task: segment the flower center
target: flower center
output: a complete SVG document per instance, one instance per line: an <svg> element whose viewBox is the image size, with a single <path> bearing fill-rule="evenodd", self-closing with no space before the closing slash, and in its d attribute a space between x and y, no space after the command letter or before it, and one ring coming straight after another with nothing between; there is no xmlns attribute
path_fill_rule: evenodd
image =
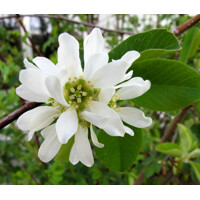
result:
<svg viewBox="0 0 200 200"><path fill-rule="evenodd" d="M80 111L80 112L84 110L89 102L89 101L94 100L96 100L100 91L100 89L98 88L94 88L94 87L90 82L90 81L87 82L83 79L77 79L75 78L72 82L70 78L69 80L65 85L63 89L64 95L66 102L72 106L78 111Z"/></svg>

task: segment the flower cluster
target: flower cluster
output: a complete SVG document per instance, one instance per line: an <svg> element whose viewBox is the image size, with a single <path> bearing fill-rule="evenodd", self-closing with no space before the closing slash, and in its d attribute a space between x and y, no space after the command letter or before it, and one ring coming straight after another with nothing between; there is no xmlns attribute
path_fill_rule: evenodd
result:
<svg viewBox="0 0 200 200"><path fill-rule="evenodd" d="M44 57L37 57L33 59L33 64L29 62L25 58L24 62L26 69L20 71L19 79L22 84L16 89L16 93L21 97L29 101L41 102L45 104L29 111L20 116L17 122L18 127L27 133L27 139L31 140L35 132L41 130L41 135L45 138L41 146L38 153L39 158L44 162L48 162L53 159L58 152L62 144L66 144L70 138L74 136L74 143L70 152L69 160L73 164L80 162L89 167L93 165L94 161L90 144L88 137L88 128L90 131L90 136L93 144L101 149L104 145L99 143L96 135L93 130L93 125L103 130L108 134L112 136L123 136L127 133L134 136L133 130L124 125L122 121L139 128L144 128L150 126L152 122L151 118L145 116L141 110L131 107L118 107L117 102L120 100L132 99L142 95L150 88L150 81L137 77L132 78L133 70L126 73L130 66L140 55L137 51L129 51L120 59L108 63L109 58L104 46L104 40L100 30L96 28L84 39L84 72L82 69L79 54L79 44L77 40L67 33L63 33L59 36L58 61L56 65Z"/></svg>

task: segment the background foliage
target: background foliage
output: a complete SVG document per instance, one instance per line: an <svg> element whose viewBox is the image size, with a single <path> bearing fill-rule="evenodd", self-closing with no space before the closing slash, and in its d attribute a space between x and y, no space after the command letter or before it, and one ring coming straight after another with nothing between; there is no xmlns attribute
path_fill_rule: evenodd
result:
<svg viewBox="0 0 200 200"><path fill-rule="evenodd" d="M128 39L135 43L135 50L140 51L142 56L132 67L135 76L140 76L151 80L154 75L155 77L152 82L152 87L150 93L146 93L147 97L151 99L154 97L152 102L147 102L143 96L129 102L124 101L122 104L130 103L139 107L153 119L153 125L147 129L137 130L134 137L126 136L123 140L114 139L111 141L105 133L98 134L100 141L113 143L117 146L110 153L114 156L108 160L102 160L103 153L99 153L99 149L95 149L95 163L92 168L88 168L80 163L75 166L57 161L52 161L47 164L41 163L37 156L38 148L37 144L34 140L28 143L24 140L24 135L16 126L15 121L0 131L0 184L134 184L143 169L144 169L144 184L199 184L200 178L200 151L198 148L200 144L200 102L197 101L200 97L195 96L193 90L200 93L199 89L200 53L199 49L200 43L200 26L197 24L180 36L178 38L182 47L176 44L175 39L169 36L167 44L162 42L162 35L165 30L159 30L159 37L149 39L144 37L143 46L138 46L137 38L133 36ZM25 51L24 44L30 45L27 41L29 35L32 39L38 49L44 56L49 58L56 63L57 59L58 35L63 32L67 32L75 36L79 41L82 48L83 37L86 33L90 32L91 28L81 25L58 19L46 19L36 17L39 25L37 31L23 34L21 34L20 25L16 19L0 19L0 116L2 118L23 104L23 102L15 93L15 88L19 85L18 74L20 70L24 68L23 63L23 59ZM154 28L165 28L169 31L188 20L191 17L187 15L113 15L114 20L111 25L109 21L105 24L110 28L137 33L150 30ZM110 51L110 58L116 59L123 54L123 49L118 44L127 38L127 34L103 31L108 51ZM195 102L189 111L169 142L165 143L159 144L164 133L175 116L179 113L181 108ZM119 162L115 163L115 156L120 157L121 161L127 156L131 156L134 149L124 150L122 155L118 155L117 147L124 143L129 142L134 146L134 140L138 141L143 140L140 153L134 163L130 167L127 159L118 166ZM94 24L98 24L99 19L99 15L64 15L64 17ZM180 93L179 97L175 98L172 103L161 97L168 95L175 95L175 90L171 91L170 88L175 85ZM156 86L159 82L159 75L165 73L166 82L158 92ZM157 57L167 58L172 59L161 63L165 70L161 71L155 67L161 62ZM183 77L187 74L195 77L191 80L185 79L181 80L181 72ZM173 79L174 76L179 76L175 83ZM148 44L155 48L148 50ZM185 68L185 63L189 65L191 69ZM193 85L196 76L197 84ZM160 109L153 109L158 105ZM37 133L38 137L42 140L39 133ZM37 56L33 51L33 57ZM148 67L151 67L151 71L148 71ZM190 88L184 88L184 84ZM166 45L170 43L170 47ZM116 47L111 51L112 47ZM158 94L160 98L156 98ZM183 103L180 99L184 99Z"/></svg>

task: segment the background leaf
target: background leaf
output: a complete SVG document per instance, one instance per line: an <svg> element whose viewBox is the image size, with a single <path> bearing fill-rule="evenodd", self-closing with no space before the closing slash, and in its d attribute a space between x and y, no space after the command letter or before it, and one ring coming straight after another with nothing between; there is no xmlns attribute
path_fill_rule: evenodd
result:
<svg viewBox="0 0 200 200"><path fill-rule="evenodd" d="M178 144L167 142L165 143L164 143L157 145L155 149L160 152L164 154L165 154L176 157L181 157L183 153L182 149L181 148Z"/></svg>
<svg viewBox="0 0 200 200"><path fill-rule="evenodd" d="M133 64L131 68L134 72L134 77L141 77L145 80L151 80L151 86L150 90L143 95L133 100L133 102L140 106L145 107L149 109L163 111L173 111L187 106L199 100L200 98L200 74L188 66L180 62L171 60L161 59L150 59Z"/></svg>
<svg viewBox="0 0 200 200"><path fill-rule="evenodd" d="M109 54L110 60L112 59L117 60L115 59L120 59L126 52L131 50L135 50L141 53L141 57L136 61L140 61L144 59L156 58L169 53L176 51L180 49L180 46L178 41L176 37L170 32L169 32L165 29L153 29L155 30L148 31L130 36L129 38L122 42L112 50Z"/></svg>
<svg viewBox="0 0 200 200"><path fill-rule="evenodd" d="M194 170L195 173L197 178L198 178L199 182L200 180L200 164L199 164L195 162L192 162L191 160L190 164Z"/></svg>
<svg viewBox="0 0 200 200"><path fill-rule="evenodd" d="M142 143L142 133L141 129L132 128L135 133L134 137L127 134L126 133L124 137L114 137L110 136L103 131L102 131L98 134L98 138L100 142L104 144L104 148L95 148L95 151L100 162L113 171L124 171L131 167L131 166L134 162L136 159L141 147Z"/></svg>

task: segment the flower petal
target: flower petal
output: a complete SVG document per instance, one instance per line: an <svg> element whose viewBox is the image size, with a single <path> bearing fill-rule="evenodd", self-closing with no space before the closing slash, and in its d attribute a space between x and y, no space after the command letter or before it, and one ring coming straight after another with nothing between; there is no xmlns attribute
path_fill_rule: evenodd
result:
<svg viewBox="0 0 200 200"><path fill-rule="evenodd" d="M26 112L19 117L17 121L17 124L20 129L24 131L30 131L28 140L30 140L35 131L41 130L50 124L54 121L56 116L58 116L59 112L56 108L51 107L47 106L41 106L39 107L38 107Z"/></svg>
<svg viewBox="0 0 200 200"><path fill-rule="evenodd" d="M152 119L149 117L145 117L144 113L140 110L136 108L130 107L122 107L118 110L120 110L118 113L122 120L131 125L138 128L145 128L151 125L152 123Z"/></svg>
<svg viewBox="0 0 200 200"><path fill-rule="evenodd" d="M70 152L69 161L74 165L76 165L79 161L76 149L75 142L72 147Z"/></svg>
<svg viewBox="0 0 200 200"><path fill-rule="evenodd" d="M63 144L67 143L70 138L75 134L78 128L78 119L77 114L75 109L70 107L70 108L67 109L67 111L63 112L58 119L56 123L56 130L59 141Z"/></svg>
<svg viewBox="0 0 200 200"><path fill-rule="evenodd" d="M48 59L44 57L37 57L33 59L33 61L44 74L54 76L58 74L59 70L59 69L53 62Z"/></svg>
<svg viewBox="0 0 200 200"><path fill-rule="evenodd" d="M91 112L98 115L107 116L109 117L106 123L104 123L100 124L99 128L101 128L108 134L112 136L121 136L123 137L125 133L124 126L118 114L112 109L106 105L100 102L95 101L91 101L90 103L90 107L89 108ZM97 124L93 123L91 124L93 124L97 126Z"/></svg>
<svg viewBox="0 0 200 200"><path fill-rule="evenodd" d="M125 73L127 69L128 64L126 61L120 60L115 61L111 62L106 65L105 65L95 72L92 78L91 77L91 82L93 83L96 88L104 88L113 86L121 82L123 79L125 75Z"/></svg>
<svg viewBox="0 0 200 200"><path fill-rule="evenodd" d="M122 81L122 82L127 80L131 78L133 74L133 70L130 71L126 74L125 75Z"/></svg>
<svg viewBox="0 0 200 200"><path fill-rule="evenodd" d="M45 139L41 145L38 152L38 157L44 162L48 162L53 159L58 152L62 144L58 141L56 133L55 124L54 124L49 127L47 127L48 131L47 136L46 135Z"/></svg>
<svg viewBox="0 0 200 200"><path fill-rule="evenodd" d="M31 63L25 58L23 62L26 68L29 69L29 68L38 69L36 66Z"/></svg>
<svg viewBox="0 0 200 200"><path fill-rule="evenodd" d="M100 30L99 28L94 28L90 34L84 39L84 63L87 63L88 59L94 54L105 52L105 43Z"/></svg>
<svg viewBox="0 0 200 200"><path fill-rule="evenodd" d="M115 91L114 87L111 87L107 88L102 88L100 92L98 97L100 102L107 104L109 103L115 92Z"/></svg>
<svg viewBox="0 0 200 200"><path fill-rule="evenodd" d="M108 54L106 53L97 53L99 54L95 54L91 56L90 56L86 64L85 65L84 72L84 76L86 80L90 80L94 73L103 66L107 64L108 62Z"/></svg>
<svg viewBox="0 0 200 200"><path fill-rule="evenodd" d="M72 36L66 33L61 33L63 34L60 34L58 39L59 43L58 54L58 63L60 68L63 68L68 70L69 75L71 78L76 77L80 77L81 73L82 75L82 70L80 61L79 56L79 44L77 40Z"/></svg>
<svg viewBox="0 0 200 200"><path fill-rule="evenodd" d="M147 91L149 90L151 86L151 82L149 80L145 80L145 82L142 78L138 77L134 77L128 81L121 84L115 87L116 88L122 87L116 93L116 95L122 99L122 100L131 99L135 98L142 95Z"/></svg>
<svg viewBox="0 0 200 200"><path fill-rule="evenodd" d="M48 102L49 96L45 95L39 94L33 91L29 88L25 86L23 84L21 85L20 86L16 88L16 94L22 98L28 101L39 102Z"/></svg>
<svg viewBox="0 0 200 200"><path fill-rule="evenodd" d="M134 134L133 130L126 126L124 126L125 130L125 132L132 136L134 136Z"/></svg>
<svg viewBox="0 0 200 200"><path fill-rule="evenodd" d="M96 135L93 130L92 124L91 123L90 128L91 138L94 145L99 148L103 148L104 146L104 144L98 142L98 139Z"/></svg>
<svg viewBox="0 0 200 200"><path fill-rule="evenodd" d="M46 87L51 97L55 99L58 102L64 106L70 107L69 106L69 105L66 101L64 97L61 84L58 78L53 76L49 76L48 78L47 76L45 81Z"/></svg>
<svg viewBox="0 0 200 200"><path fill-rule="evenodd" d="M140 57L140 53L136 51L132 50L134 51L129 51L124 54L121 58L123 60L124 60L129 63L129 68L131 66L134 61Z"/></svg>
<svg viewBox="0 0 200 200"><path fill-rule="evenodd" d="M45 78L46 76L39 70L32 68L28 68L30 69L21 70L19 75L19 79L21 83L25 86L29 88L33 91L38 94L40 94L44 96L48 96L49 98L49 94L46 88L45 83Z"/></svg>
<svg viewBox="0 0 200 200"><path fill-rule="evenodd" d="M79 126L79 128L75 135L75 144L78 157L81 162L88 167L91 167L94 163L94 159L92 154L92 150L88 139L88 129L85 127L83 127Z"/></svg>

